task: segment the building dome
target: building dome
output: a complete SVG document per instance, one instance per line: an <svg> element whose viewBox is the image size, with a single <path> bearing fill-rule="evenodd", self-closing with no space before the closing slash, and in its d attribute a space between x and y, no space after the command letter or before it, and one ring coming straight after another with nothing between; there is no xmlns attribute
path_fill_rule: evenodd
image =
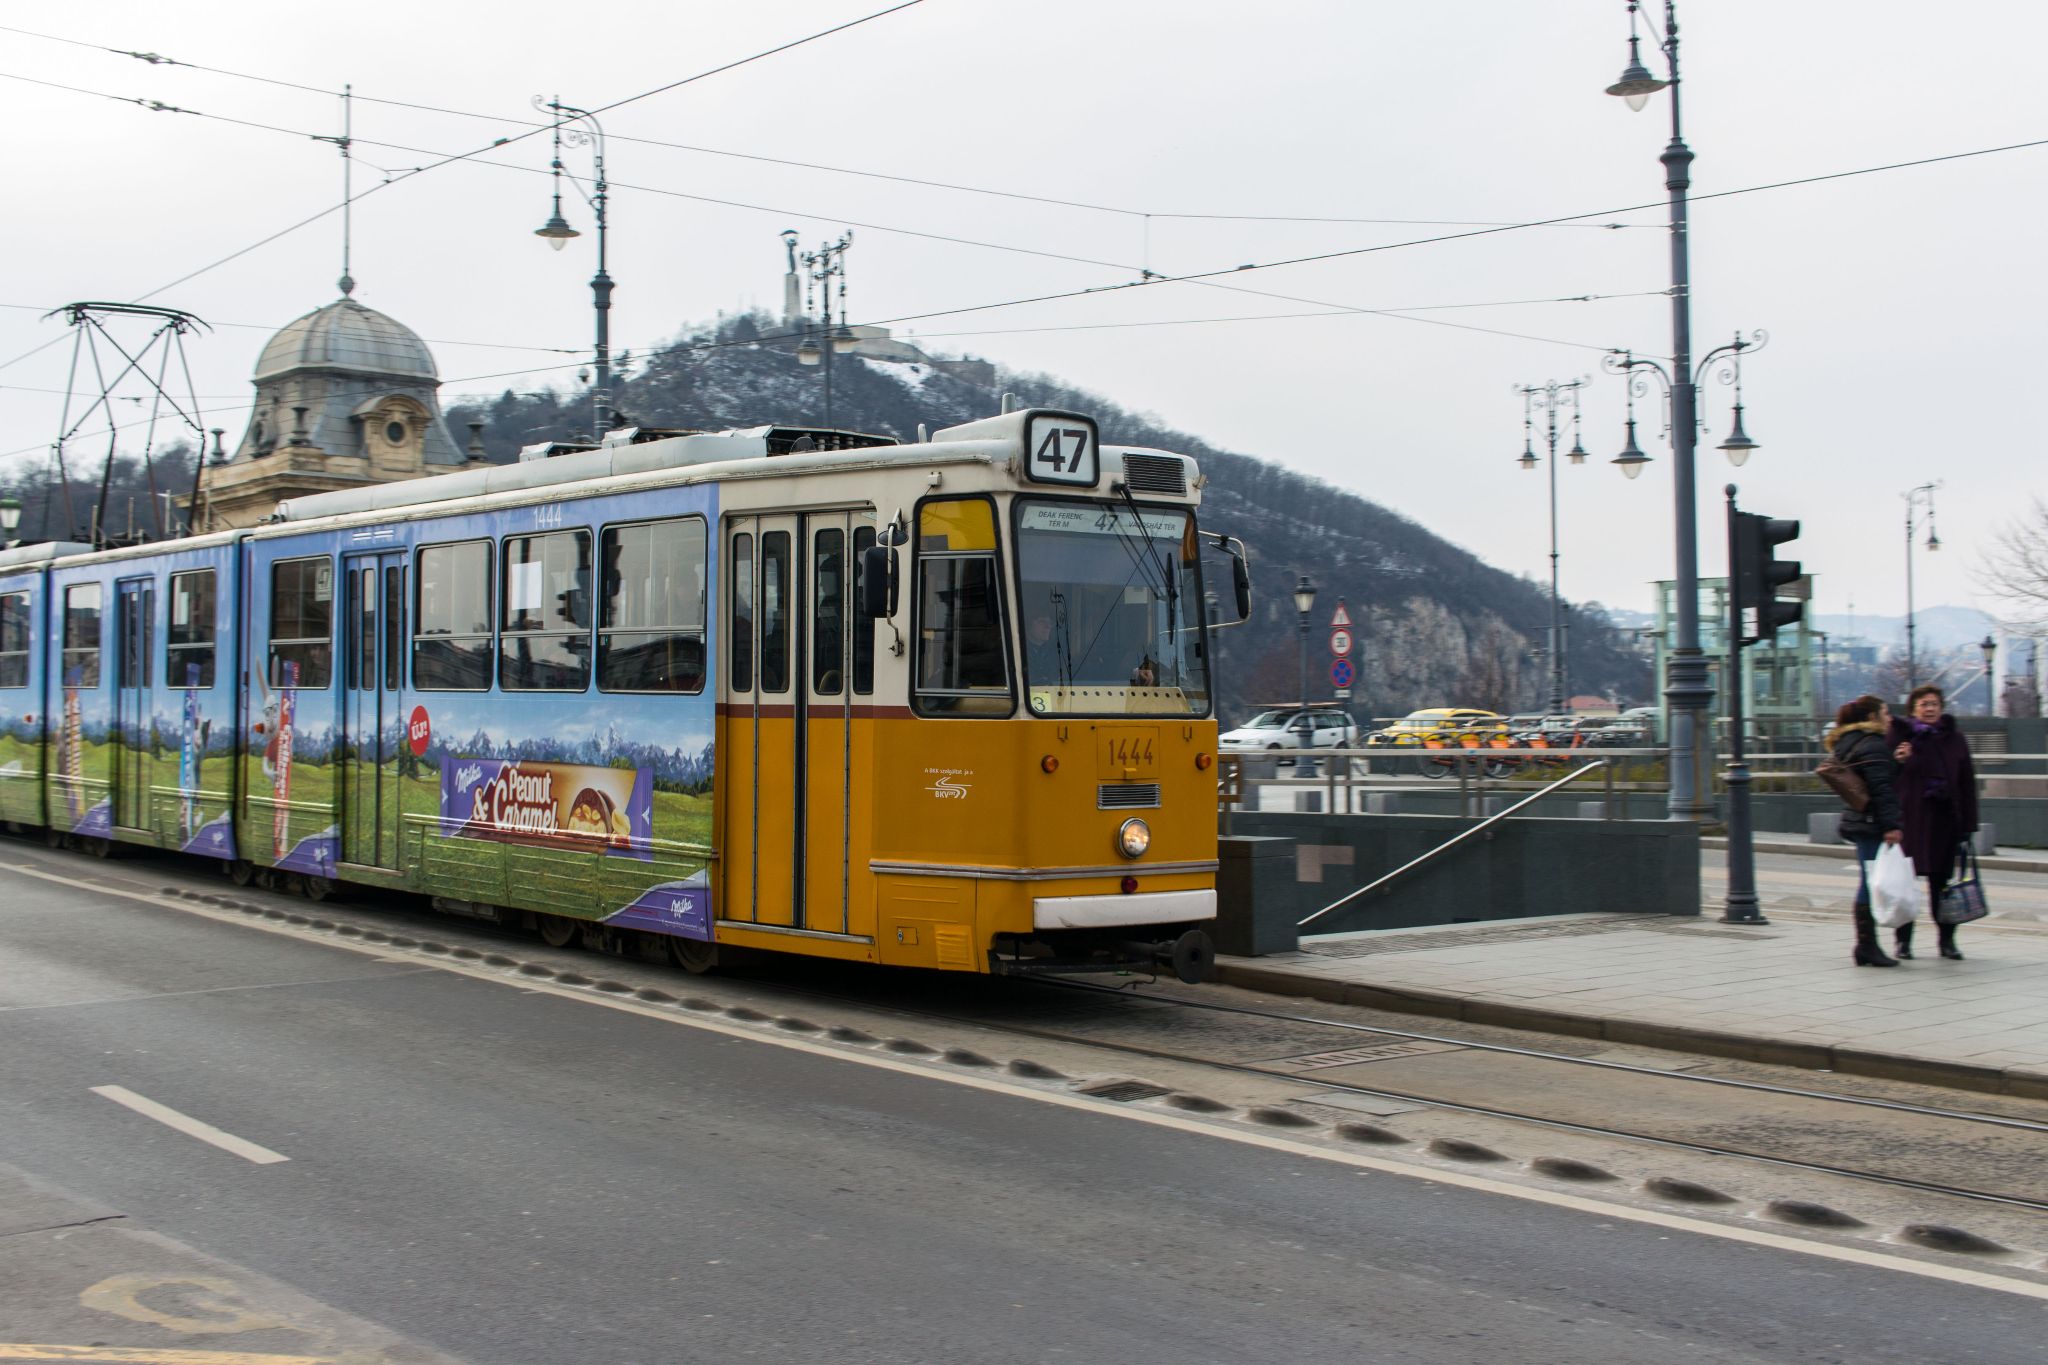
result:
<svg viewBox="0 0 2048 1365"><path fill-rule="evenodd" d="M420 337L398 321L345 296L286 325L265 345L252 376L257 384L299 370L314 369L438 382L433 356Z"/></svg>

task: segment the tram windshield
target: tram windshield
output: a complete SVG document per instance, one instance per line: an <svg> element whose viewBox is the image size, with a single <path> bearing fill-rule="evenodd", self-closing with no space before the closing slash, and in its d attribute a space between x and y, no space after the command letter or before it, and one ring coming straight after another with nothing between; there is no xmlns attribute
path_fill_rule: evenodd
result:
<svg viewBox="0 0 2048 1365"><path fill-rule="evenodd" d="M1188 511L1054 500L1020 500L1016 511L1022 645L1029 709L1039 715L1125 713L1206 715L1211 705L1201 618L1198 544Z"/></svg>

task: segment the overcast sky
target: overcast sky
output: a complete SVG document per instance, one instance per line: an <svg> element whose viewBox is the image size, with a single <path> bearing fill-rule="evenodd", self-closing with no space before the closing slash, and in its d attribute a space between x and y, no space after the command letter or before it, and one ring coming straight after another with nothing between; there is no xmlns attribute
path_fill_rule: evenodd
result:
<svg viewBox="0 0 2048 1365"><path fill-rule="evenodd" d="M1564 593L1641 610L1672 567L1672 487L1658 399L1638 405L1644 447L1659 461L1634 483L1617 474L1625 389L1599 366L1607 348L1670 351L1661 151L1669 134L1668 94L1637 114L1603 92L1627 57L1622 0L1285 0L1260 6L1195 0L925 0L898 13L609 111L614 347L641 349L722 311L779 304L784 226L812 245L853 227L849 300L854 321L884 321L1172 275L1370 248L1325 262L1231 274L1227 289L1178 282L892 324L930 345L1056 374L1223 446L1263 456L1374 498L1513 571L1546 572L1544 477L1520 472L1522 384L1584 377L1585 465L1560 469ZM314 9L224 0L197 6L106 0L92 6L3 5L0 22L75 43L0 32L0 142L8 193L0 365L0 452L42 451L57 432L70 340L44 311L76 299L137 300L188 309L217 327L188 347L203 404L233 442L246 421L250 369L268 331L334 297L342 230L336 213L167 289L163 287L339 202L338 130L340 85L354 83L358 195L393 173L528 131L535 93L595 109L886 8L887 0L619 0L599 6L359 2ZM1819 577L1819 610L1903 611L1903 489L1935 479L1943 552L1919 561L1919 604L1971 602L1974 549L2042 487L2036 387L2042 366L2044 146L1694 204L1695 351L1761 326L1772 340L1744 369L1749 432L1763 448L1738 475L1745 507L1805 521L1798 554ZM2048 37L2048 5L1694 0L1682 7L1686 126L1698 195L2048 138L2048 94L2035 69ZM564 213L587 234L557 256L531 235L549 212L546 138L532 137L370 192L354 206L355 295L433 341L444 397L565 383L590 335L591 214L573 198ZM1700 481L1702 570L1720 572L1729 389L1708 386ZM1442 234L1579 213L1591 222L1403 246ZM28 83L25 77L289 130L272 132ZM712 152L782 159L1056 201L925 187ZM1330 307L1428 311L1208 322ZM189 65L147 64L100 48L155 52ZM76 447L96 464L104 435Z"/></svg>

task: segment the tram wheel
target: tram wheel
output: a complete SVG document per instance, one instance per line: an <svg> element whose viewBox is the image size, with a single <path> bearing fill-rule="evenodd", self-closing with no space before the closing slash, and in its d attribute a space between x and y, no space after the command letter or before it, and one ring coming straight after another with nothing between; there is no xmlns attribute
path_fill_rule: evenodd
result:
<svg viewBox="0 0 2048 1365"><path fill-rule="evenodd" d="M333 897L338 890L337 885L332 879L311 875L300 878L300 888L305 897L311 902L320 903Z"/></svg>
<svg viewBox="0 0 2048 1365"><path fill-rule="evenodd" d="M716 970L719 959L718 944L679 937L669 937L668 942L669 953L676 965L692 975L705 975Z"/></svg>
<svg viewBox="0 0 2048 1365"><path fill-rule="evenodd" d="M534 917L537 930L542 941L551 947L562 948L571 946L578 940L582 926L580 921L545 913L536 913Z"/></svg>
<svg viewBox="0 0 2048 1365"><path fill-rule="evenodd" d="M257 870L254 864L244 859L237 858L224 863L225 873L232 883L239 887L248 887L255 879Z"/></svg>
<svg viewBox="0 0 2048 1365"><path fill-rule="evenodd" d="M54 827L44 827L43 836L46 846L52 849L61 849L65 847L67 842L67 837L64 832Z"/></svg>
<svg viewBox="0 0 2048 1365"><path fill-rule="evenodd" d="M95 836L81 837L80 849L92 858L105 860L113 855L113 842L107 838Z"/></svg>

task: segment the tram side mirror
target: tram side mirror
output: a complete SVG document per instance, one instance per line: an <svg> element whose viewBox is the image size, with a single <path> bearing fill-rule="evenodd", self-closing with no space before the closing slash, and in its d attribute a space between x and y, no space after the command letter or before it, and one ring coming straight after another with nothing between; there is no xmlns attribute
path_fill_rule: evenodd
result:
<svg viewBox="0 0 2048 1365"><path fill-rule="evenodd" d="M1251 613L1251 585L1248 567L1242 555L1233 553L1231 557L1234 603L1237 621L1247 620Z"/></svg>
<svg viewBox="0 0 2048 1365"><path fill-rule="evenodd" d="M898 555L893 548L877 544L862 552L859 610L867 618L890 618L896 613L898 594Z"/></svg>

